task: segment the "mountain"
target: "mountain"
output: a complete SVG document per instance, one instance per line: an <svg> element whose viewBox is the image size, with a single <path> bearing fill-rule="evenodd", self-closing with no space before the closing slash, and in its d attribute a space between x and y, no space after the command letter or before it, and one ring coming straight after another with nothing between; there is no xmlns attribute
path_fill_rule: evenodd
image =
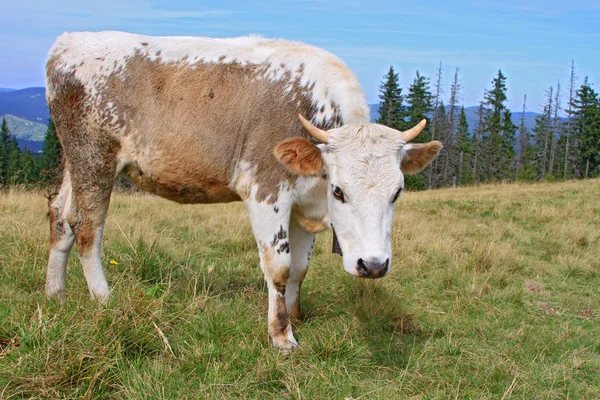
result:
<svg viewBox="0 0 600 400"><path fill-rule="evenodd" d="M45 137L47 129L46 125L16 117L9 114L7 114L0 117L6 119L6 120L10 133L18 139L29 141L43 141Z"/></svg>
<svg viewBox="0 0 600 400"><path fill-rule="evenodd" d="M47 124L50 114L46 103L45 92L45 88L41 87L33 87L17 90L0 92L0 115L4 115L9 114L19 118L43 124Z"/></svg>
<svg viewBox="0 0 600 400"><path fill-rule="evenodd" d="M15 91L15 89L7 88L0 88L0 92L10 92Z"/></svg>
<svg viewBox="0 0 600 400"><path fill-rule="evenodd" d="M469 127L469 131L472 133L477 125L478 119L477 115L479 106L472 106L470 107L466 107L465 110ZM525 112L525 125L531 132L533 127L535 126L535 118L541 114L532 112ZM379 104L370 104L370 114L371 122L375 122L379 117ZM512 121L517 127L520 126L522 112L513 112L511 118Z"/></svg>

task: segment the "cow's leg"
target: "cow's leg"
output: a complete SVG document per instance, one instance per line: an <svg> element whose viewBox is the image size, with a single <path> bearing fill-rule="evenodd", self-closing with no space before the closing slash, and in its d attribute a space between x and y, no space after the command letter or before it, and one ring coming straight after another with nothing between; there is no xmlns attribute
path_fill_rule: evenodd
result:
<svg viewBox="0 0 600 400"><path fill-rule="evenodd" d="M74 188L73 192L74 212L70 214L68 219L75 236L84 273L92 299L106 301L110 293L101 262L101 255L102 235L109 204L114 178L114 171L107 171L106 175L102 176L96 175L97 180L91 181L88 176L80 177L82 182L76 182L76 177L72 176Z"/></svg>
<svg viewBox="0 0 600 400"><path fill-rule="evenodd" d="M313 248L316 234L305 231L293 218L290 222L290 245L292 257L292 264L286 290L286 307L290 316L297 320L301 319L300 300L300 288L308 270L309 263L312 256Z"/></svg>
<svg viewBox="0 0 600 400"><path fill-rule="evenodd" d="M287 352L298 345L293 335L286 305L286 293L292 259L289 240L290 208L291 199L281 199L285 196L280 193L278 201L274 204L270 204L249 199L245 201L250 217L252 227L259 249L260 265L265 277L268 289L269 302L268 309L268 332L275 346L282 351Z"/></svg>
<svg viewBox="0 0 600 400"><path fill-rule="evenodd" d="M50 243L45 291L48 299L57 299L61 301L65 301L66 283L66 271L68 256L73 245L75 238L71 229L67 221L67 216L72 205L72 189L69 171L65 169L61 187L57 196L50 201L49 205L50 227Z"/></svg>

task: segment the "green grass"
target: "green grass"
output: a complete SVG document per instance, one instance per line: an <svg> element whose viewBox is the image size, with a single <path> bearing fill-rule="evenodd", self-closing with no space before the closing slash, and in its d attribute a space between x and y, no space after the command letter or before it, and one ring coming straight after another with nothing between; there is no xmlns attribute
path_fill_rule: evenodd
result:
<svg viewBox="0 0 600 400"><path fill-rule="evenodd" d="M600 180L531 185L505 185L403 194L397 213L393 239L394 259L392 275L377 281L358 280L344 273L338 256L331 254L331 232L320 234L301 298L304 319L294 327L300 348L286 357L272 347L266 331L267 295L248 221L241 205L182 206L147 195L114 195L107 221L102 259L114 294L106 306L91 302L75 250L70 260L66 302L63 306L43 299L48 235L45 199L36 193L12 192L0 196L0 398L269 398L336 399L447 398L600 399Z"/></svg>

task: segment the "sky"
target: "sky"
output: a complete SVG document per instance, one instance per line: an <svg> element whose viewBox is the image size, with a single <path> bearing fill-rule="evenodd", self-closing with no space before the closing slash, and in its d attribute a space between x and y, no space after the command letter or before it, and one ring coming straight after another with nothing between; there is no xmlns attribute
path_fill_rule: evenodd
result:
<svg viewBox="0 0 600 400"><path fill-rule="evenodd" d="M86 31L119 30L151 35L231 37L252 34L304 42L322 47L339 56L357 74L369 103L377 103L378 85L391 64L398 73L405 94L417 71L435 82L438 65L442 62L443 100L447 102L453 75L457 67L461 93L461 103L467 106L477 105L500 68L507 77L508 105L513 111L521 110L525 93L528 111L541 111L546 89L560 82L563 102L566 103L571 62L573 59L579 86L587 75L598 91L600 84L600 0L527 0L393 1L313 0L305 1L271 0L260 1L134 0L57 0L51 1L17 0L3 3L0 30L0 87L17 89L33 86L44 86L44 66L48 51L56 37L64 31Z"/></svg>

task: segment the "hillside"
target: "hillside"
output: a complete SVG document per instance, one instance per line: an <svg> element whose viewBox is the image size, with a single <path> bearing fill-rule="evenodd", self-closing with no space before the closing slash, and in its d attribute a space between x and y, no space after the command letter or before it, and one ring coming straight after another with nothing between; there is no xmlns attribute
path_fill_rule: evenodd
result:
<svg viewBox="0 0 600 400"><path fill-rule="evenodd" d="M43 141L48 127L45 124L34 122L8 114L6 115L0 115L0 119L5 118L10 132L10 133L18 139L29 141Z"/></svg>
<svg viewBox="0 0 600 400"><path fill-rule="evenodd" d="M398 203L392 239L393 258L391 274L377 281L357 279L344 272L339 255L331 254L331 231L319 233L300 301L305 318L292 326L300 347L288 358L276 352L267 335L267 292L258 261L256 245L243 204L181 205L148 195L113 194L105 230L102 263L113 292L104 307L91 301L75 247L67 269L67 299L64 305L44 300L44 286L48 239L47 201L41 193L13 191L0 194L0 378L1 398L148 398L181 399L213 398L318 399L598 399L600 394L600 293L600 234L599 179L550 184L520 185L494 185L404 193Z"/></svg>
<svg viewBox="0 0 600 400"><path fill-rule="evenodd" d="M0 91L0 115L4 115L9 114L19 118L43 124L46 124L50 117L45 96L45 88L41 87L33 87L24 89L9 91Z"/></svg>

